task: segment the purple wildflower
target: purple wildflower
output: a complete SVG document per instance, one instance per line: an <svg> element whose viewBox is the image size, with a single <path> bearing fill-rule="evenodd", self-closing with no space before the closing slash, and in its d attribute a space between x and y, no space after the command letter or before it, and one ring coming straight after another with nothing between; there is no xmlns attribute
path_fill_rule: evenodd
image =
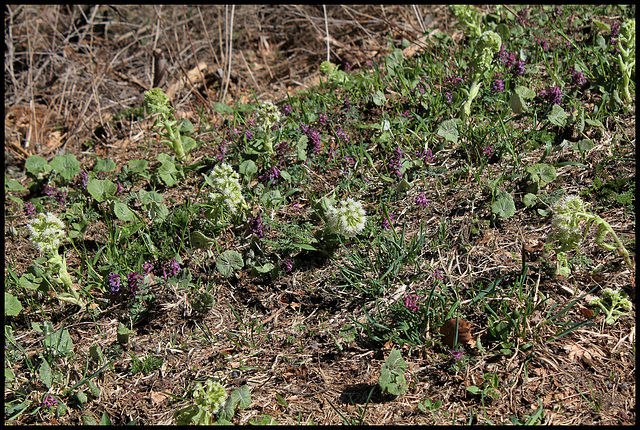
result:
<svg viewBox="0 0 640 430"><path fill-rule="evenodd" d="M434 162L434 159L431 148L427 148L427 149L419 153L418 152L418 157L423 159L424 163L426 164L430 164Z"/></svg>
<svg viewBox="0 0 640 430"><path fill-rule="evenodd" d="M325 125L328 118L325 114L321 113L320 112L317 122L322 126L324 126Z"/></svg>
<svg viewBox="0 0 640 430"><path fill-rule="evenodd" d="M423 209L425 209L429 201L424 193L420 193L416 198L415 200L415 204L419 207Z"/></svg>
<svg viewBox="0 0 640 430"><path fill-rule="evenodd" d="M374 64L372 60L368 60L365 62L365 66L370 68L373 67L373 63Z"/></svg>
<svg viewBox="0 0 640 430"><path fill-rule="evenodd" d="M451 350L450 353L455 360L457 360L461 359L464 354L464 349L459 349L461 350Z"/></svg>
<svg viewBox="0 0 640 430"><path fill-rule="evenodd" d="M343 102L343 109L348 110L346 111L350 110L351 106L351 102L349 98L345 98Z"/></svg>
<svg viewBox="0 0 640 430"><path fill-rule="evenodd" d="M444 95L446 100L447 104L451 104L453 99L451 93L447 91Z"/></svg>
<svg viewBox="0 0 640 430"><path fill-rule="evenodd" d="M525 70L524 66L524 62L521 60L516 60L511 68L511 73L514 77L521 76L524 74Z"/></svg>
<svg viewBox="0 0 640 430"><path fill-rule="evenodd" d="M438 269L436 269L432 275L441 281L445 280L444 279L442 272Z"/></svg>
<svg viewBox="0 0 640 430"><path fill-rule="evenodd" d="M140 286L142 279L143 281L143 277L139 272L133 271L127 275L127 280L130 292L133 297L135 297L140 289L141 285Z"/></svg>
<svg viewBox="0 0 640 430"><path fill-rule="evenodd" d="M181 270L180 266L175 259L176 258L172 258L169 262L165 263L164 267L163 268L163 280L165 280L166 281L169 277L174 276Z"/></svg>
<svg viewBox="0 0 640 430"><path fill-rule="evenodd" d="M349 71L351 69L352 65L347 61L346 60L344 67L344 71Z"/></svg>
<svg viewBox="0 0 640 430"><path fill-rule="evenodd" d="M247 130L245 130L245 135L247 139L247 141L251 141L253 137L253 133L251 131Z"/></svg>
<svg viewBox="0 0 640 430"><path fill-rule="evenodd" d="M494 93L500 93L504 92L504 83L502 79L497 79L492 82L490 90Z"/></svg>
<svg viewBox="0 0 640 430"><path fill-rule="evenodd" d="M407 309L414 312L419 310L418 300L422 299L423 297L415 295L408 295L404 297L404 304Z"/></svg>
<svg viewBox="0 0 640 430"><path fill-rule="evenodd" d="M35 213L35 207L32 202L29 201L24 204L24 209L26 214L29 215L34 215Z"/></svg>
<svg viewBox="0 0 640 430"><path fill-rule="evenodd" d="M337 132L337 137L341 139L345 142L349 142L349 136L346 134L344 132L342 128L343 127L340 127Z"/></svg>
<svg viewBox="0 0 640 430"><path fill-rule="evenodd" d="M108 282L110 290L110 294L113 299L115 299L119 296L120 288L120 275L116 273L113 272L108 274Z"/></svg>
<svg viewBox="0 0 640 430"><path fill-rule="evenodd" d="M543 51L547 51L548 49L548 41L545 39L538 39L537 42L543 50Z"/></svg>
<svg viewBox="0 0 640 430"><path fill-rule="evenodd" d="M285 116L288 116L291 112L292 108L291 105L287 104L283 106L282 111Z"/></svg>
<svg viewBox="0 0 640 430"><path fill-rule="evenodd" d="M395 221L394 220L393 216L389 212L388 217L383 217L382 223L382 227L387 230L392 228L392 226L391 222Z"/></svg>
<svg viewBox="0 0 640 430"><path fill-rule="evenodd" d="M575 86L581 87L587 82L586 78L584 76L583 72L573 70L572 75L571 73L572 84L577 85Z"/></svg>
<svg viewBox="0 0 640 430"><path fill-rule="evenodd" d="M293 263L291 259L290 258L286 258L286 259L281 260L279 264L280 264L281 269L286 273L290 273L293 269Z"/></svg>
<svg viewBox="0 0 640 430"><path fill-rule="evenodd" d="M248 220L249 227L252 232L253 233L259 238L264 238L265 236L264 229L264 225L262 224L261 217L261 212L259 212L256 218L253 218L249 217Z"/></svg>
<svg viewBox="0 0 640 430"><path fill-rule="evenodd" d="M491 158L491 157L493 153L493 149L491 146L487 146L482 150L483 156L484 154L487 158Z"/></svg>
<svg viewBox="0 0 640 430"><path fill-rule="evenodd" d="M88 173L84 170L81 170L79 174L78 174L80 181L80 183L83 189L86 189L88 183L89 177Z"/></svg>
<svg viewBox="0 0 640 430"><path fill-rule="evenodd" d="M275 183L279 181L281 177L280 174L280 168L279 170L277 166L274 166L269 169L262 175L261 175L257 178L261 180L265 180L269 183Z"/></svg>
<svg viewBox="0 0 640 430"><path fill-rule="evenodd" d="M57 406L58 402L51 394L46 394L42 402L41 401L40 406L47 407L53 407Z"/></svg>
<svg viewBox="0 0 640 430"><path fill-rule="evenodd" d="M539 92L539 96L543 99L547 101L552 106L556 104L559 105L561 104L562 93L559 87L555 86L547 90L543 90Z"/></svg>
<svg viewBox="0 0 640 430"><path fill-rule="evenodd" d="M123 192L123 188L120 182L118 180L115 195L118 195L122 193Z"/></svg>
<svg viewBox="0 0 640 430"><path fill-rule="evenodd" d="M144 263L142 267L143 267L144 275L146 277L152 271L154 266L153 265L152 263Z"/></svg>
<svg viewBox="0 0 640 430"><path fill-rule="evenodd" d="M401 165L402 155L403 153L399 145L396 149L395 151L395 155L389 162L388 166L389 170L393 171L400 177L402 176L401 169Z"/></svg>

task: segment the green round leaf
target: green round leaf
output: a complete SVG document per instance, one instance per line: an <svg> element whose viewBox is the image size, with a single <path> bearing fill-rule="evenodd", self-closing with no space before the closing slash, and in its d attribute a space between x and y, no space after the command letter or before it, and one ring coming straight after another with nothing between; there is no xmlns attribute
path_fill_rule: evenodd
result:
<svg viewBox="0 0 640 430"><path fill-rule="evenodd" d="M216 268L223 276L228 277L232 275L235 270L239 270L244 266L244 262L240 253L234 250L228 250L221 253L218 257L216 261Z"/></svg>

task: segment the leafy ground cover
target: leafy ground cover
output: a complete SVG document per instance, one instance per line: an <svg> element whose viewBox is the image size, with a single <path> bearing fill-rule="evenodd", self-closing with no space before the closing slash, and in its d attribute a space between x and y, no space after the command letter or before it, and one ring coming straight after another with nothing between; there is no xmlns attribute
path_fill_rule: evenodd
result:
<svg viewBox="0 0 640 430"><path fill-rule="evenodd" d="M220 58L234 58L229 67L177 87L171 81L128 98L124 89L114 114L67 146L55 131L33 152L13 105L5 129L13 163L5 163L5 424L275 424L635 424L635 6L490 6L486 7L400 6L378 9L334 7L254 7L238 8L235 24L257 19L268 33L272 24L304 21L320 32L345 22L371 36L366 24L379 25L377 55L361 55L373 46L351 34L359 50L349 51L339 39L329 39L330 62L318 55L290 74L313 71L319 79L296 91L268 90L257 82L281 72L282 52L269 51L278 33L236 35L239 44L258 40L266 67L220 46ZM28 69L27 51L30 27L18 25L37 9L10 8L5 77L11 100L18 106ZM210 19L232 35L235 9L218 7L211 16L195 8L173 8L157 12L184 19L176 29ZM138 10L97 8L133 23ZM91 100L111 97L114 85L104 84ZM124 43L129 35L104 27L104 35ZM245 79L231 79L230 68L246 64ZM192 58L182 73L200 76ZM415 24L413 29L397 25L398 15ZM300 48L283 39L282 51ZM78 41L79 56L92 50ZM138 35L154 26L142 21ZM53 8L42 7L44 21Z"/></svg>

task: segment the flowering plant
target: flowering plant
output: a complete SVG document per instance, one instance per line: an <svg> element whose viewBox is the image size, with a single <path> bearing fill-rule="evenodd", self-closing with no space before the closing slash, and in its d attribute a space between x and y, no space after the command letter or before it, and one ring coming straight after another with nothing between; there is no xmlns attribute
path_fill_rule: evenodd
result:
<svg viewBox="0 0 640 430"><path fill-rule="evenodd" d="M238 173L234 171L227 163L222 163L213 169L209 176L205 176L205 182L214 188L214 192L208 194L210 199L218 208L225 206L233 215L239 210L249 208L241 192L240 177Z"/></svg>
<svg viewBox="0 0 640 430"><path fill-rule="evenodd" d="M354 237L363 231L366 221L366 215L365 211L362 207L362 203L351 198L340 201L340 206L330 205L325 212L329 230L333 233L338 233L348 237Z"/></svg>
<svg viewBox="0 0 640 430"><path fill-rule="evenodd" d="M632 309L632 305L626 294L618 289L614 290L610 288L607 288L602 291L602 298L594 297L588 303L593 306L598 306L605 314L605 324L611 325L617 320L619 316L626 315L626 311L630 311Z"/></svg>
<svg viewBox="0 0 640 430"><path fill-rule="evenodd" d="M46 267L47 272L51 275L58 276L52 278L53 283L63 287L67 292L56 295L58 299L79 305L84 309L85 305L72 281L71 277L67 270L65 257L59 254L58 249L66 236L65 225L58 217L51 213L44 214L40 213L37 217L33 219L26 225L29 232L31 244L43 254L47 258Z"/></svg>
<svg viewBox="0 0 640 430"><path fill-rule="evenodd" d="M159 88L154 88L144 93L144 101L147 111L151 114L158 114L154 126L158 132L163 138L162 142L167 144L176 154L179 161L189 157L185 155L196 146L195 140L190 137L181 135L181 133L192 132L194 128L190 121L185 118L178 126L178 122L175 118L172 109L169 105L169 97Z"/></svg>
<svg viewBox="0 0 640 430"><path fill-rule="evenodd" d="M214 422L213 417L221 410L227 399L228 395L223 386L219 382L209 379L203 384L199 382L195 386L192 394L195 404L176 412L175 416L177 425L186 425L193 423L200 425L210 425Z"/></svg>
<svg viewBox="0 0 640 430"><path fill-rule="evenodd" d="M557 254L557 273L563 276L568 276L570 272L566 255L566 251L578 248L579 244L585 239L592 224L597 225L597 231L595 243L604 249L618 252L624 259L629 268L633 269L633 265L628 252L609 224L597 215L587 212L584 202L577 196L565 196L552 207L554 214L552 221L553 233L549 236L560 244ZM604 240L608 233L612 235L614 243L605 243ZM582 222L586 222L584 230L581 226Z"/></svg>
<svg viewBox="0 0 640 430"><path fill-rule="evenodd" d="M493 31L485 31L479 36L475 42L475 49L473 58L471 63L473 68L471 76L471 86L467 93L467 99L463 105L461 113L463 118L467 118L470 114L471 105L473 101L478 95L481 83L484 76L489 70L493 59L495 55L500 49L502 42L500 35Z"/></svg>
<svg viewBox="0 0 640 430"><path fill-rule="evenodd" d="M622 75L622 79L620 83L620 88L623 100L627 103L631 103L632 101L629 86L631 76L635 62L635 40L636 36L635 25L635 19L631 19L626 21L621 25L620 30L618 47L620 51L618 54L618 62Z"/></svg>

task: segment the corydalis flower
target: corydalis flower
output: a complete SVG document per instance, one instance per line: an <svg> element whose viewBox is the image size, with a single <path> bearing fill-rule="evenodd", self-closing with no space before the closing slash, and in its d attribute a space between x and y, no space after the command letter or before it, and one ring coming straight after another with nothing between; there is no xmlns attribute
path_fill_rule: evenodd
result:
<svg viewBox="0 0 640 430"><path fill-rule="evenodd" d="M28 223L27 228L30 234L30 241L42 254L57 254L58 249L65 237L65 225L58 217L51 213L43 214L42 213Z"/></svg>
<svg viewBox="0 0 640 430"><path fill-rule="evenodd" d="M338 208L332 205L328 207L325 213L328 223L329 230L334 233L339 233L349 237L354 237L363 231L366 221L366 215L361 203L350 198L345 200L341 200Z"/></svg>

